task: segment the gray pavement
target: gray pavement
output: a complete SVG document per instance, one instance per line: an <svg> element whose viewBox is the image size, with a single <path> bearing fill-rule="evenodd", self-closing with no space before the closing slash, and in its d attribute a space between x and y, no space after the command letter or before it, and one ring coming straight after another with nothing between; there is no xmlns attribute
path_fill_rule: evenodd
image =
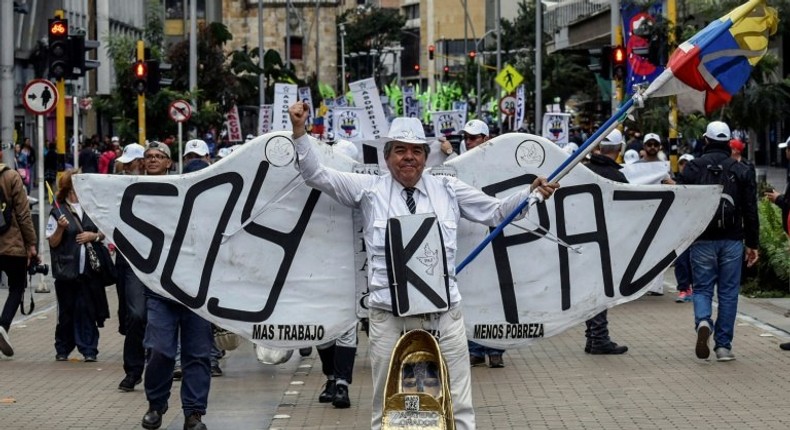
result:
<svg viewBox="0 0 790 430"><path fill-rule="evenodd" d="M529 347L506 351L504 369L473 368L473 390L478 429L788 429L790 422L786 398L790 388L790 352L781 351L777 344L790 340L790 299L753 299L741 297L733 349L738 360L727 363L699 360L694 355L693 311L690 303L675 304L671 272L665 280L667 294L661 297L645 297L609 310L612 339L631 348L622 356L592 356L584 353L583 324ZM122 377L122 341L114 315L101 330L99 362L85 364L75 352L69 362L54 362L55 292L46 294L36 293L37 310L31 318L18 315L10 333L17 354L12 358L0 358L0 429L137 429L147 406L141 386L130 394L116 390ZM213 379L206 423L210 429L369 429L371 381L367 338L361 334L351 394L352 408L341 410L316 402L324 381L317 353L303 359L296 353L289 362L276 367L257 364L251 345L245 342L222 361L225 376ZM182 426L178 394L179 382L175 383L164 427L173 430ZM768 181L781 189L785 177L783 169L768 169ZM117 306L113 287L109 289L112 311ZM0 289L0 302L4 302L7 290Z"/></svg>

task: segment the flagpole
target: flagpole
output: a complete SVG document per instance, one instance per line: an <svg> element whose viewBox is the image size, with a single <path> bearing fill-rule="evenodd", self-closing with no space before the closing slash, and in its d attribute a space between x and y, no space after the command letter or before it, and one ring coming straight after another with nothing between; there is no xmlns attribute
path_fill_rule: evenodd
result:
<svg viewBox="0 0 790 430"><path fill-rule="evenodd" d="M637 93L620 107L600 128L589 137L585 143L581 146L569 157L562 162L548 178L549 182L557 182L569 173L571 169L579 163L596 147L598 143L616 127L636 106L636 102L639 98L641 106L641 96ZM539 193L534 193L527 199L523 201L490 233L485 238L456 268L456 274L460 273L490 242L526 208L540 201Z"/></svg>

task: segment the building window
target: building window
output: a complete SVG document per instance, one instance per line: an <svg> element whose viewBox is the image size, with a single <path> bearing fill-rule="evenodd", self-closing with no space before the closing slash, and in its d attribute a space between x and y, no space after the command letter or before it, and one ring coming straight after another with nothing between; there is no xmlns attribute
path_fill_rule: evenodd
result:
<svg viewBox="0 0 790 430"><path fill-rule="evenodd" d="M406 6L403 7L403 13L407 20L415 19L419 19L420 17L419 2L418 4L414 4Z"/></svg>

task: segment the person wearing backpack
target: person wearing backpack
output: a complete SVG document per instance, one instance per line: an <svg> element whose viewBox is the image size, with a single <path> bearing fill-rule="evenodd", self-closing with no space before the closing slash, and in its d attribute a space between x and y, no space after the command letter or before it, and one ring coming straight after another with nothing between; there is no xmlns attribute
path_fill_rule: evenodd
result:
<svg viewBox="0 0 790 430"><path fill-rule="evenodd" d="M26 274L27 268L31 261L37 257L36 242L36 235L31 216L27 194L22 179L17 171L0 163L0 221L0 270L7 274L9 291L7 298L0 315L0 353L9 357L14 355L14 351L8 336L8 332L13 319L22 301L24 290L27 285ZM0 162L3 155L0 151Z"/></svg>
<svg viewBox="0 0 790 430"><path fill-rule="evenodd" d="M708 226L691 246L690 253L694 283L693 304L697 337L695 351L697 358L706 359L710 356L709 339L713 334L715 355L718 361L733 361L732 345L740 285L742 262L746 245L745 258L749 268L759 260L759 223L757 211L756 178L748 166L731 158L730 140L731 134L729 126L725 122L714 121L708 124L704 137L705 144L702 156L688 162L684 171L683 180L685 184L722 185L723 192L720 204ZM712 319L712 300L715 287L718 300L718 311L715 323Z"/></svg>

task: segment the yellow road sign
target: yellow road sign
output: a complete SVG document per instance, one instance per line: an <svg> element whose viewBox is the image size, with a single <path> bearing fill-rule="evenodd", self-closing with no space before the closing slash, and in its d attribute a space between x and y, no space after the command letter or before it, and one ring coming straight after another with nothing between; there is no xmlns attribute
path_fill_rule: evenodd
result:
<svg viewBox="0 0 790 430"><path fill-rule="evenodd" d="M496 77L495 80L507 93L511 93L523 82L524 78L514 67L508 64L501 71Z"/></svg>

